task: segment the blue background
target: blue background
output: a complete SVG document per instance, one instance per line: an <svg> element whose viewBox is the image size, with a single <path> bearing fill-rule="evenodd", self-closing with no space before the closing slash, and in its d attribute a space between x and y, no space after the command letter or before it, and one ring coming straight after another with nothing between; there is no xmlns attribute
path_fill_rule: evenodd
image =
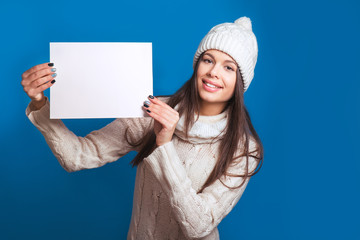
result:
<svg viewBox="0 0 360 240"><path fill-rule="evenodd" d="M251 17L260 48L254 79L244 96L254 124L263 142L265 150L264 165L260 172L252 178L243 196L235 208L219 225L221 239L360 239L359 205L360 201L359 157L358 153L360 113L359 80L359 1L309 1L264 0L232 1L228 0L188 1L66 1L3 1L0 5L1 57L0 64L1 94L0 227L0 239L125 239L130 221L135 170L129 165L134 153L101 168L69 173L62 169L40 133L25 116L25 109L29 101L20 84L22 73L32 66L49 61L49 41L124 42L153 42L154 95L172 94L191 76L193 56L202 37L216 24L233 21L242 16ZM101 128L113 119L66 120L65 124L78 135L83 136L93 130Z"/></svg>

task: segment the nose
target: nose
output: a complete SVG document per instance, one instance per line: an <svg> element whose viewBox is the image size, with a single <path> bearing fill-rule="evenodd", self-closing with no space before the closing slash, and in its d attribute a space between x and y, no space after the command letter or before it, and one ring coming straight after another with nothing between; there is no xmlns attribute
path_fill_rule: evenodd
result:
<svg viewBox="0 0 360 240"><path fill-rule="evenodd" d="M219 78L218 73L219 75L219 67L216 63L209 71L209 75L213 78Z"/></svg>

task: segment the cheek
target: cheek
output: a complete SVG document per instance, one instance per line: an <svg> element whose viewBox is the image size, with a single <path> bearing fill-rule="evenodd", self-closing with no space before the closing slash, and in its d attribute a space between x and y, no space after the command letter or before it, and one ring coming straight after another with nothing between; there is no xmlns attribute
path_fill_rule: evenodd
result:
<svg viewBox="0 0 360 240"><path fill-rule="evenodd" d="M197 76L204 76L202 75L206 74L207 69L206 68L201 62L198 67L197 74Z"/></svg>
<svg viewBox="0 0 360 240"><path fill-rule="evenodd" d="M226 82L227 84L227 88L230 90L228 91L234 92L236 83L236 76L235 74L233 75L228 77Z"/></svg>
<svg viewBox="0 0 360 240"><path fill-rule="evenodd" d="M203 75L207 75L206 74L205 68L201 68L200 65L197 71L197 82L198 84L202 84L202 82L201 78L205 76Z"/></svg>

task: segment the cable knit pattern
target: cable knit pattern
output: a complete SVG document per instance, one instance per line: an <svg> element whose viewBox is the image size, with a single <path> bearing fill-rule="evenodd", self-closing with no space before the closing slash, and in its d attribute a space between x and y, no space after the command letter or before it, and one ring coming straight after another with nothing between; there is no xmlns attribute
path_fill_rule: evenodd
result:
<svg viewBox="0 0 360 240"><path fill-rule="evenodd" d="M200 116L189 133L189 138L185 138L183 130L183 121L181 117L172 141L155 149L143 162L138 165L136 176L134 194L132 216L127 239L201 239L208 240L219 239L217 226L224 217L231 211L242 195L249 180L240 188L232 190L226 187L218 180L208 187L202 193L197 194L213 169L218 155L219 139L226 124L226 113L210 117ZM127 143L125 133L128 127L128 137L134 141L139 140L153 124L151 118L116 119L102 129L92 132L85 137L78 137L68 130L61 120L49 119L49 101L41 110L31 112L28 106L26 114L32 123L40 130L52 151L63 168L69 172L99 167L109 162L113 162L130 151L137 150ZM245 169L245 159L240 159L229 167L228 172L239 174L243 173ZM242 182L242 178L222 176L222 181L229 186L237 186ZM250 158L249 171L253 170L256 166L255 160ZM255 146L253 142L251 148Z"/></svg>

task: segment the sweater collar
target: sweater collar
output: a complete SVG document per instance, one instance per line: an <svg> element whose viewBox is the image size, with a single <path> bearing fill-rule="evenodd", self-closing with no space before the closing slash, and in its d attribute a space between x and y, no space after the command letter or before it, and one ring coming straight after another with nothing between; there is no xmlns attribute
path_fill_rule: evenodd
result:
<svg viewBox="0 0 360 240"><path fill-rule="evenodd" d="M200 115L198 119L191 128L188 133L188 137L186 139L185 132L185 119L184 115L181 116L176 127L175 131L175 135L184 140L195 144L198 143L206 143L215 142L219 140L224 135L225 129L227 122L227 110L217 115L211 116L204 116ZM195 114L194 118L198 117Z"/></svg>

